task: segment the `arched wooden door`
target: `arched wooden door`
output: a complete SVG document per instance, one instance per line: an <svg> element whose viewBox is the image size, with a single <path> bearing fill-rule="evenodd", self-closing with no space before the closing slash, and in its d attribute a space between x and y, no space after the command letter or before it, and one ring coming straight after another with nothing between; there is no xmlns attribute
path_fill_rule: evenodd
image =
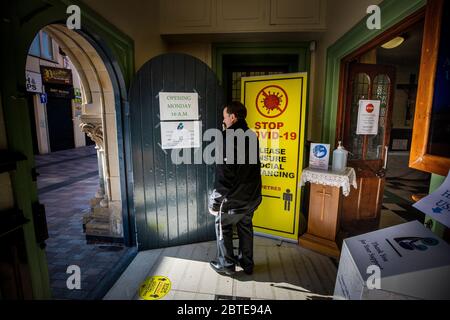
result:
<svg viewBox="0 0 450 320"><path fill-rule="evenodd" d="M208 213L207 206L208 193L212 188L214 172L214 166L203 164L188 164L174 165L171 159L171 150L161 149L161 138L159 96L160 92L198 92L199 115L202 125L202 132L209 128L221 128L223 100L223 92L213 71L203 62L189 55L172 53L158 56L147 62L137 73L130 90L130 122L133 164L134 198L138 250L180 245L215 239L214 226L214 217ZM203 147L189 150L193 152L201 152L208 142L202 142Z"/></svg>
<svg viewBox="0 0 450 320"><path fill-rule="evenodd" d="M393 96L395 85L395 68L391 66L355 63L350 66L348 76L346 104L343 127L343 144L350 152L348 166L355 168L359 188L343 199L343 213L341 219L341 227L352 234L364 233L378 228L384 189L385 177L385 168L387 157L387 147L389 146L393 106ZM371 135L357 135L358 109L360 99L365 100L380 100L379 118L377 134Z"/></svg>

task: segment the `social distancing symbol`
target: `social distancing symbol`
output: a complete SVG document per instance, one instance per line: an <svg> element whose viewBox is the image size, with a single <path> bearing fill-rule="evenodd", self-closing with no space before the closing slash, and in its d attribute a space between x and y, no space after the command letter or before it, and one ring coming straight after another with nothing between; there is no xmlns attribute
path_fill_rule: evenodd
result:
<svg viewBox="0 0 450 320"><path fill-rule="evenodd" d="M256 97L256 107L258 111L263 117L270 118L275 118L281 115L286 110L288 103L288 97L286 92L281 86L275 85L269 85L260 90Z"/></svg>
<svg viewBox="0 0 450 320"><path fill-rule="evenodd" d="M171 288L171 283L168 277L162 276L153 276L146 279L141 285L139 289L139 296L144 300L157 300L162 298L168 294Z"/></svg>

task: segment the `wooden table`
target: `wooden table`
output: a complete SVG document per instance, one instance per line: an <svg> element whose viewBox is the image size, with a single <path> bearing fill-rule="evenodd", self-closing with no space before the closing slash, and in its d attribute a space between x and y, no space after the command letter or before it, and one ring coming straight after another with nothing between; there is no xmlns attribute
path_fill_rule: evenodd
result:
<svg viewBox="0 0 450 320"><path fill-rule="evenodd" d="M307 232L299 238L299 245L332 257L338 257L340 254L340 250L336 241L336 237L339 230L339 221L342 204L342 195L347 196L350 191L350 186L357 187L356 180L356 175L353 168L348 168L342 173L307 168L303 170L301 182L303 186L307 182L311 182L308 223Z"/></svg>

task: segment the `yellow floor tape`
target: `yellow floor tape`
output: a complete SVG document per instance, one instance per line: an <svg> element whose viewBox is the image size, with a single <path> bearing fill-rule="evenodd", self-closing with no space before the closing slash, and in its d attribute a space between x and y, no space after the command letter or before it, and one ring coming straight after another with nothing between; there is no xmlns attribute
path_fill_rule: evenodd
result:
<svg viewBox="0 0 450 320"><path fill-rule="evenodd" d="M148 278L140 285L139 293L140 297L144 300L157 300L163 298L170 291L171 287L171 282L168 277L162 276L153 276Z"/></svg>

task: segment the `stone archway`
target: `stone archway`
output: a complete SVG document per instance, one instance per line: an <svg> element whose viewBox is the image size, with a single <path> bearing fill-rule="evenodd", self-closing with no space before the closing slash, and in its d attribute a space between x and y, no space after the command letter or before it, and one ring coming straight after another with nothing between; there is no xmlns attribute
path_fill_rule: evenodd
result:
<svg viewBox="0 0 450 320"><path fill-rule="evenodd" d="M99 187L97 192L91 200L91 211L83 217L83 221L86 231L86 239L91 240L107 239L109 241L119 241L123 236L122 203L120 180L118 147L115 99L113 85L105 64L95 48L81 35L69 29L62 25L52 24L43 29L54 38L73 63L80 77L82 89L82 111L80 129L88 135L96 144L99 172Z"/></svg>

